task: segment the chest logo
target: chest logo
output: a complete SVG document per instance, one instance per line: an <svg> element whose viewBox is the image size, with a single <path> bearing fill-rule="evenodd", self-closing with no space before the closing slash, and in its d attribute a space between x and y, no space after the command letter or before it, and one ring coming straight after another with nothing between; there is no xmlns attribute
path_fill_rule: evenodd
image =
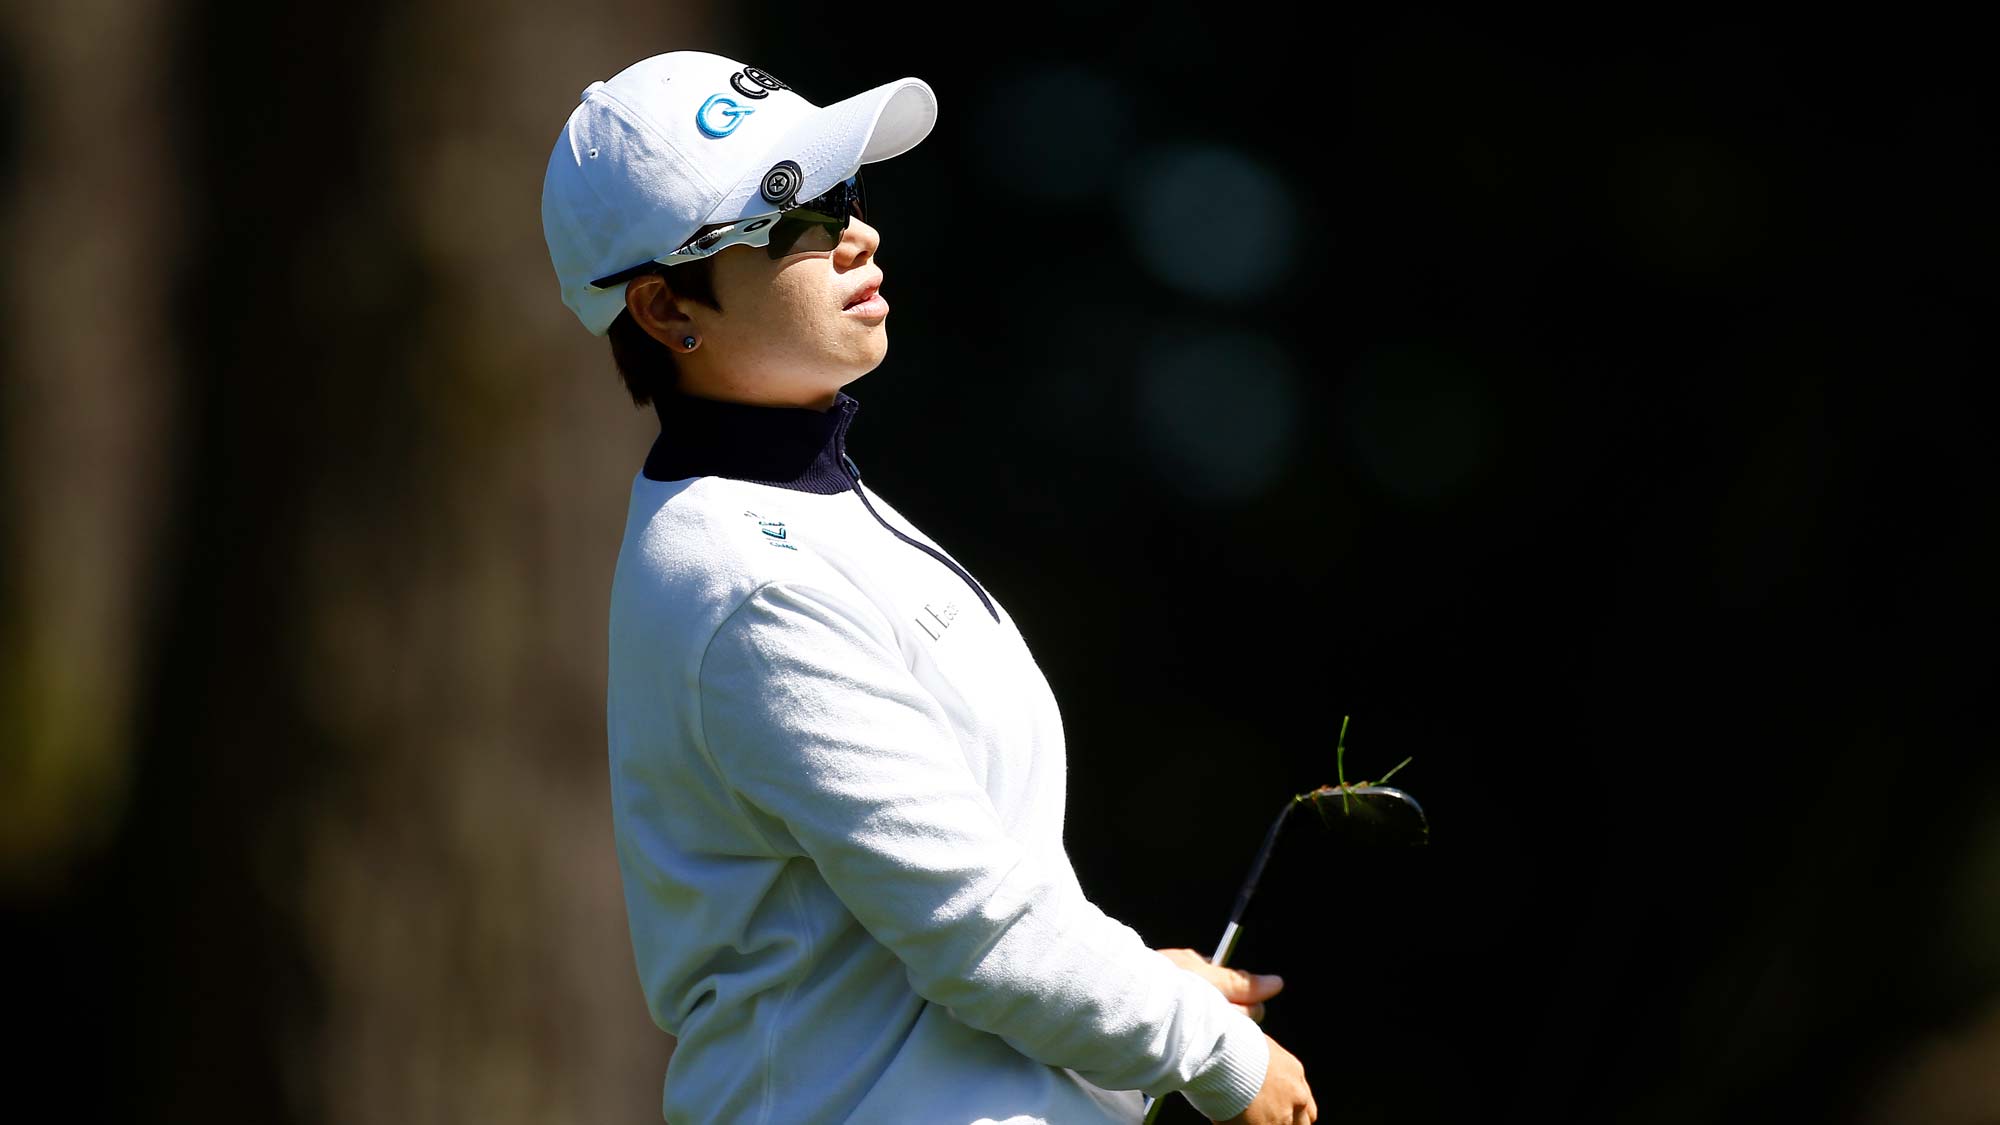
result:
<svg viewBox="0 0 2000 1125"><path fill-rule="evenodd" d="M755 520L765 541L773 546L793 550L799 549L789 541L788 531L783 521L762 519L756 512L745 510L744 516Z"/></svg>
<svg viewBox="0 0 2000 1125"><path fill-rule="evenodd" d="M952 624L959 612L957 604L949 601L940 605L936 603L927 603L916 617L918 624L935 640L940 639L944 631Z"/></svg>

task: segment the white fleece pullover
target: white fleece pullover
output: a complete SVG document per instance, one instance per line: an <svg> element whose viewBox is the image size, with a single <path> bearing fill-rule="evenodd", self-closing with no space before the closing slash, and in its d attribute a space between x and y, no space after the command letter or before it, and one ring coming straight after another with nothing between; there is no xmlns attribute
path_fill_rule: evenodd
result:
<svg viewBox="0 0 2000 1125"><path fill-rule="evenodd" d="M1062 844L1066 752L1056 701L1009 614L960 566L860 480L844 439L858 403L843 393L829 412L674 398L661 405L663 430L634 486L611 594L608 728L615 835L639 976L654 1021L679 1040L664 1081L663 1115L671 1122L1089 1125L1140 1120L1141 1095L1178 1091L1218 1121L1240 1114L1261 1086L1269 1054L1261 1029L1203 979L1174 965L1084 897Z"/></svg>

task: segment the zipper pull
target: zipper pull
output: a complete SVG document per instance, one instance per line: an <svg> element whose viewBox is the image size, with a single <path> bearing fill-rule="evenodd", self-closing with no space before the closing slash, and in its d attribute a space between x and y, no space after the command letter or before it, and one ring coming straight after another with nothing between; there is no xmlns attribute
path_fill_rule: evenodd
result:
<svg viewBox="0 0 2000 1125"><path fill-rule="evenodd" d="M858 483L862 477L855 463L849 455L844 452L842 454L842 461L852 480Z"/></svg>

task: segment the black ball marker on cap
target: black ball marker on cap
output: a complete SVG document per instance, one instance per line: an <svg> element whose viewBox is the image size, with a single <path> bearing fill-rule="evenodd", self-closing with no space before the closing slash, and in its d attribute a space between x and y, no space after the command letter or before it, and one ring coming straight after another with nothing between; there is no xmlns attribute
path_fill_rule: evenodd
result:
<svg viewBox="0 0 2000 1125"><path fill-rule="evenodd" d="M789 160L784 160L775 165L765 173L760 188L760 193L765 200L780 209L785 210L791 207L803 180L802 170L798 164Z"/></svg>

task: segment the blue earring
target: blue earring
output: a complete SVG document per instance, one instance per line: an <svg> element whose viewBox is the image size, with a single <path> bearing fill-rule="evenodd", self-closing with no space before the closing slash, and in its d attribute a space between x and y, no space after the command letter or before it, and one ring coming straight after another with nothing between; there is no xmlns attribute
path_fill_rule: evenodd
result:
<svg viewBox="0 0 2000 1125"><path fill-rule="evenodd" d="M683 338L683 347L688 350L693 350L696 345L696 338L690 335Z"/></svg>

